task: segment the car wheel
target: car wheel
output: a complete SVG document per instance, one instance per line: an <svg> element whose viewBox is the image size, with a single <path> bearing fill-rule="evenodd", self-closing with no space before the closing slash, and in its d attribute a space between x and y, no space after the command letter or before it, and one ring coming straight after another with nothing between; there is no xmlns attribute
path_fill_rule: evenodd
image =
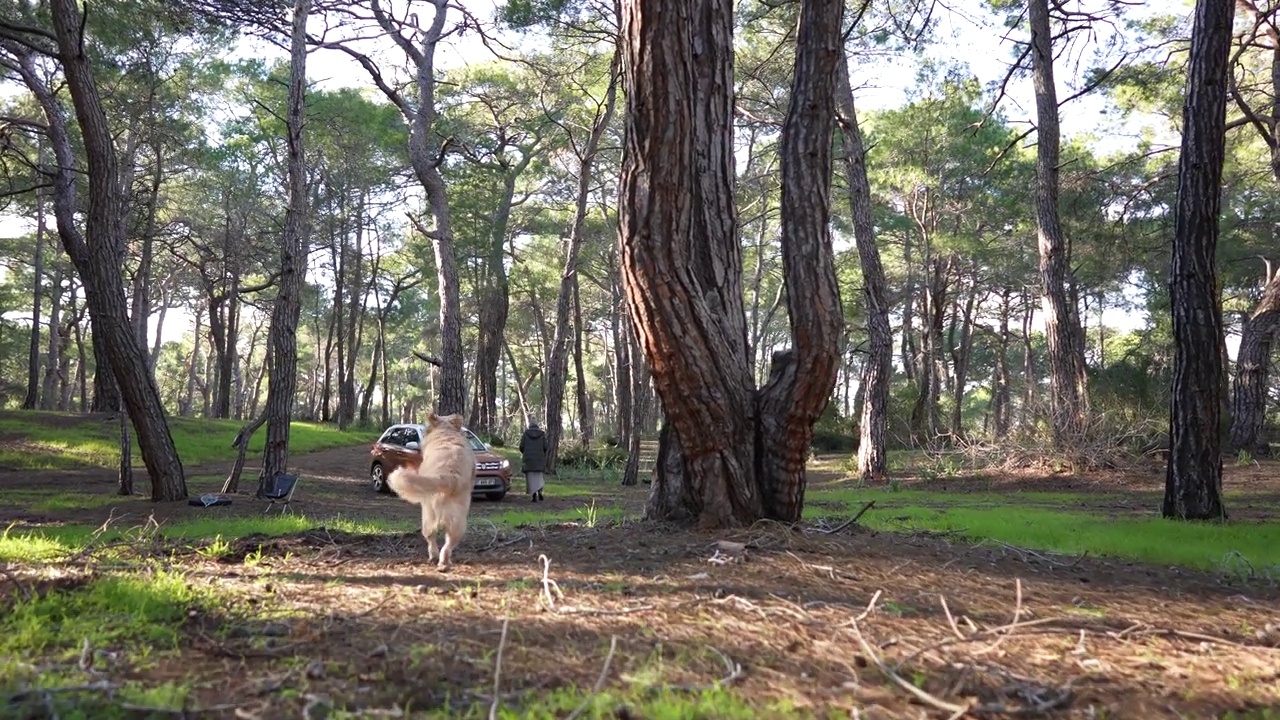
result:
<svg viewBox="0 0 1280 720"><path fill-rule="evenodd" d="M372 466L371 473L372 486L375 492L381 494L389 493L390 489L386 482L386 478L384 469L380 463L376 463Z"/></svg>
<svg viewBox="0 0 1280 720"><path fill-rule="evenodd" d="M491 501L495 502L500 501L505 497L506 493L505 491L501 492L491 492L486 494L486 498Z"/></svg>

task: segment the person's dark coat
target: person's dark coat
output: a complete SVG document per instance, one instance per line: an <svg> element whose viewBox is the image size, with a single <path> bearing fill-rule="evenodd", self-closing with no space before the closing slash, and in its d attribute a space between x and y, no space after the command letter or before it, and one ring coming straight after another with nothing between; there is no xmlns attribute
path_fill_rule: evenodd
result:
<svg viewBox="0 0 1280 720"><path fill-rule="evenodd" d="M527 429L520 439L519 448L522 454L522 472L544 472L546 466L547 438L539 426L533 425Z"/></svg>

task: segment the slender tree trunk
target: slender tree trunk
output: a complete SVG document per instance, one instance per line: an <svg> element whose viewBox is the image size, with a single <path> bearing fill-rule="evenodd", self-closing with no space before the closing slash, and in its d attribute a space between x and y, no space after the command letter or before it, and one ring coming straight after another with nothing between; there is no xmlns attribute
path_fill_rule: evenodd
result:
<svg viewBox="0 0 1280 720"><path fill-rule="evenodd" d="M475 359L476 363L470 429L481 434L490 435L495 434L497 421L497 373L509 313L510 289L505 263L508 227L517 178L529 163L523 161L518 168L507 168L502 198L492 217L483 277L482 301L479 308ZM549 450L547 472L554 471L554 454ZM546 429L549 439L552 431L548 425Z"/></svg>
<svg viewBox="0 0 1280 720"><path fill-rule="evenodd" d="M595 431L595 412L593 398L587 386L587 378L583 362L584 328L581 309L580 290L576 280L573 287L574 363L576 382L576 391L579 419L579 442L581 447L585 449L590 447Z"/></svg>
<svg viewBox="0 0 1280 720"><path fill-rule="evenodd" d="M306 48L306 23L311 0L295 0L292 23L289 88L286 120L287 136L287 181L288 205L280 245L280 275L278 295L272 313L269 348L271 364L265 410L267 432L258 491L261 496L277 474L288 471L290 426L296 391L297 359L297 326L300 313L300 295L305 269L305 253L308 231L308 201L303 137L305 108Z"/></svg>
<svg viewBox="0 0 1280 720"><path fill-rule="evenodd" d="M32 315L28 354L28 366L26 395L21 405L22 409L35 409L38 405L40 361L41 309L43 295L42 282L45 269L44 263L45 221L43 191L37 187L36 194L36 232L33 255ZM42 161L38 156L37 164L42 166Z"/></svg>
<svg viewBox="0 0 1280 720"><path fill-rule="evenodd" d="M578 337L582 330L577 321L571 325L571 303L577 292L579 255L583 241L591 186L594 179L594 168L601 140L611 121L615 110L621 58L619 50L615 48L605 100L597 109L591 133L579 159L578 181L574 216L565 249L564 262L557 299L555 328L551 354L546 373L546 430L548 449L548 471L554 471L562 432L561 413L566 386L568 346L571 331Z"/></svg>
<svg viewBox="0 0 1280 720"><path fill-rule="evenodd" d="M55 407L58 394L57 382L62 361L61 353L66 342L65 336L62 332L61 319L61 307L63 299L63 290L62 286L63 276L61 270L56 269L50 288L51 295L50 312L48 323L50 329L40 396L40 409L49 410Z"/></svg>
<svg viewBox="0 0 1280 720"><path fill-rule="evenodd" d="M118 495L128 496L133 494L132 456L132 446L129 427L129 421L126 409L122 401L120 408L118 420L119 424L120 452L120 460L118 478Z"/></svg>
<svg viewBox="0 0 1280 720"><path fill-rule="evenodd" d="M1006 289L1002 291L995 363L993 372L991 402L992 436L998 439L1005 438L1010 430L1010 375L1008 361L1009 339L1010 291Z"/></svg>
<svg viewBox="0 0 1280 720"><path fill-rule="evenodd" d="M1166 486L1162 512L1165 517L1189 520L1226 520L1222 495L1221 423L1223 367L1221 354L1215 350L1223 343L1221 303L1215 255L1219 232L1222 169L1224 164L1228 60L1232 37L1234 0L1198 0L1195 9L1185 97L1171 273L1171 300L1173 320L1174 361Z"/></svg>
<svg viewBox="0 0 1280 720"><path fill-rule="evenodd" d="M855 237L863 279L863 297L867 313L868 355L859 386L859 394L863 397L858 455L858 473L863 480L878 481L885 478L887 471L887 422L889 393L891 380L893 343L890 325L885 276L875 240L870 187L866 167L866 150L858 123L850 82L847 57L842 54L838 64L836 97L838 117L842 131L845 170Z"/></svg>
<svg viewBox="0 0 1280 720"><path fill-rule="evenodd" d="M1031 28L1031 53L1037 110L1036 212L1045 327L1050 369L1053 440L1059 450L1070 449L1081 441L1087 405L1087 390L1083 351L1084 345L1078 311L1067 292L1070 284L1070 252L1061 223L1059 205L1060 145L1058 104L1054 80L1053 47L1048 0L1028 0L1028 11Z"/></svg>
<svg viewBox="0 0 1280 720"><path fill-rule="evenodd" d="M194 409L194 398L199 376L201 340L203 335L201 326L203 314L198 306L195 312L195 322L192 352L188 367L186 388L184 398L179 404L179 415L186 416L192 416Z"/></svg>
<svg viewBox="0 0 1280 720"><path fill-rule="evenodd" d="M1032 333L1032 324L1034 317L1034 305L1024 293L1023 299L1024 303L1022 326L1023 356L1023 397L1020 415L1020 425L1024 433L1033 434L1035 427L1035 417L1036 387L1038 380L1035 373L1033 340Z"/></svg>

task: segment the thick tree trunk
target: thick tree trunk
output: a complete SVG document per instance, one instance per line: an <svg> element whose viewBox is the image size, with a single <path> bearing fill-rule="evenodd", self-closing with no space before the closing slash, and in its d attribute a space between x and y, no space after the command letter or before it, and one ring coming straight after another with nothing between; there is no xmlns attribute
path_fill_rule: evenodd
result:
<svg viewBox="0 0 1280 720"><path fill-rule="evenodd" d="M146 352L132 332L120 269L123 261L125 208L113 140L84 48L83 19L75 0L51 0L50 7L62 68L75 111L87 160L89 197L85 217L86 236L81 237L74 218L76 213L72 150L61 109L35 75L27 82L37 94L49 120L50 134L59 167L55 184L55 210L60 234L85 286L96 341L101 342L138 437L138 442L151 479L153 500L180 500L187 496L182 466L173 443L155 382L148 369Z"/></svg>
<svg viewBox="0 0 1280 720"><path fill-rule="evenodd" d="M1223 367L1221 354L1215 351L1224 341L1215 253L1218 240L1222 169L1224 160L1228 59L1232 38L1234 0L1198 0L1195 11L1183 114L1183 131L1178 170L1178 187L1171 272L1171 295L1174 347L1172 406L1169 428L1170 447L1162 512L1165 517L1189 520L1226 520L1222 491L1221 423Z"/></svg>
<svg viewBox="0 0 1280 720"><path fill-rule="evenodd" d="M732 121L733 96L732 5L726 0L709 0L675 9L654 0L631 0L623 4L624 52L628 123L623 168L620 230L624 279L631 315L659 394L670 431L660 446L660 469L651 491L648 515L668 519L697 518L705 526L739 525L767 517L794 522L802 511L805 486L804 467L813 423L828 401L834 382L842 322L828 228L831 138L835 113L833 97L842 3L805 1L798 31L795 84L783 134L783 262L794 349L775 355L769 382L756 396L747 341L740 250L735 226Z"/></svg>
<svg viewBox="0 0 1280 720"><path fill-rule="evenodd" d="M754 387L747 354L741 283L741 259L735 229L732 117L733 102L732 5L728 0L705 0L675 7L657 0L627 0L622 7L627 124L620 201L620 228L623 276L629 311L680 452L671 460L682 472L658 475L651 490L649 516L664 519L698 518L706 526L746 525L763 516L764 508L756 474L756 419ZM661 445L668 459L670 442Z"/></svg>
<svg viewBox="0 0 1280 720"><path fill-rule="evenodd" d="M1061 224L1059 208L1060 144L1058 102L1054 83L1053 48L1048 0L1028 0L1028 12L1031 29L1031 53L1037 112L1036 213L1045 327L1050 369L1053 437L1055 445L1059 450L1069 449L1081 440L1087 405L1087 393L1083 339L1078 312L1068 293L1070 282L1070 250Z"/></svg>
<svg viewBox="0 0 1280 720"><path fill-rule="evenodd" d="M271 363L264 414L266 418L266 438L258 494L262 494L277 474L288 470L290 426L296 391L297 359L297 326L300 313L300 295L305 269L308 214L308 202L303 135L305 104L306 56L306 21L310 8L310 0L295 0L292 23L290 73L286 121L287 135L287 180L288 205L281 239L280 274L278 294L272 313L269 348Z"/></svg>
<svg viewBox="0 0 1280 720"><path fill-rule="evenodd" d="M855 237L863 279L863 296L867 313L868 352L858 391L862 398L858 455L858 473L863 480L878 481L885 478L887 471L887 416L892 367L893 344L885 277L875 240L870 187L866 167L866 150L857 120L856 109L850 83L847 57L842 54L838 64L836 97L838 117L842 131L845 170Z"/></svg>

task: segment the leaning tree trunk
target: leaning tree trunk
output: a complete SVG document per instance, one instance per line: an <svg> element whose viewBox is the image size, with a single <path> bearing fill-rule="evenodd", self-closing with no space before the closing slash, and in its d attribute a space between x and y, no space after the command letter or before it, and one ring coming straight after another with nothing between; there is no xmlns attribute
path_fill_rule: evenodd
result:
<svg viewBox="0 0 1280 720"><path fill-rule="evenodd" d="M827 231L834 87L842 3L805 1L798 31L795 84L783 136L783 261L794 348L775 356L770 381L757 396L752 378L742 291L742 267L733 202L733 11L729 0L706 0L673 10L657 0L628 0L623 6L625 86L628 90L620 227L623 275L631 316L663 405L667 439L660 439L659 469L651 491L647 514L660 518L696 518L705 526L739 525L768 517L794 522L803 508L805 459L814 422L828 401L835 377L841 321L830 240Z"/></svg>
<svg viewBox="0 0 1280 720"><path fill-rule="evenodd" d="M55 215L60 235L85 288L96 340L101 346L137 434L138 443L151 480L153 500L180 500L187 496L183 470L166 421L158 389L148 369L147 354L132 331L121 273L125 233L125 202L112 135L85 50L83 17L75 0L51 0L50 8L58 52L86 154L89 196L85 216L85 236L81 235L74 216L82 209L76 206L73 150L62 109L37 74L28 56L22 74L44 108L58 165L55 182Z"/></svg>
<svg viewBox="0 0 1280 720"><path fill-rule="evenodd" d="M1087 404L1087 388L1083 352L1084 344L1077 311L1068 295L1070 254L1061 223L1059 207L1060 169L1060 143L1058 102L1054 82L1053 49L1048 0L1029 0L1028 9L1031 31L1031 54L1037 111L1036 214L1044 313L1044 322L1050 369L1051 422L1055 447L1066 451L1081 440Z"/></svg>
<svg viewBox="0 0 1280 720"><path fill-rule="evenodd" d="M1215 255L1219 232L1222 169L1224 164L1226 88L1234 9L1234 0L1199 0L1196 4L1183 112L1183 131L1178 170L1178 187L1171 272L1171 294L1174 353L1169 456L1162 513L1166 518L1226 520L1222 496L1221 409L1223 369L1222 356L1217 350L1223 342L1222 314Z"/></svg>
<svg viewBox="0 0 1280 720"><path fill-rule="evenodd" d="M863 294L866 305L868 336L868 355L859 386L862 404L858 453L858 472L862 479L872 481L884 479L887 471L887 416L892 367L893 345L884 273L875 239L871 208L871 195L866 166L866 150L858 123L850 82L847 58L842 54L838 64L836 97L838 118L842 129L845 169L856 242L863 278Z"/></svg>
<svg viewBox="0 0 1280 720"><path fill-rule="evenodd" d="M768 384L762 390L759 404L762 474L766 510L772 517L789 522L800 520L805 487L805 464L815 423L830 400L838 372L841 337L844 325L829 227L832 137L836 112L835 99L837 69L844 56L840 33L843 3L830 0L808 0L801 5L791 102L782 131L780 147L782 175L782 257L793 348L784 354L775 354Z"/></svg>
<svg viewBox="0 0 1280 720"><path fill-rule="evenodd" d="M266 420L266 439L258 493L265 492L277 473L287 472L288 466L290 426L296 390L297 360L297 326L300 313L300 294L305 265L308 201L303 137L305 104L306 44L305 28L311 0L296 0L293 11L289 89L286 121L287 135L287 157L288 205L281 241L279 290L272 312L269 349L271 355L267 397L264 409Z"/></svg>

